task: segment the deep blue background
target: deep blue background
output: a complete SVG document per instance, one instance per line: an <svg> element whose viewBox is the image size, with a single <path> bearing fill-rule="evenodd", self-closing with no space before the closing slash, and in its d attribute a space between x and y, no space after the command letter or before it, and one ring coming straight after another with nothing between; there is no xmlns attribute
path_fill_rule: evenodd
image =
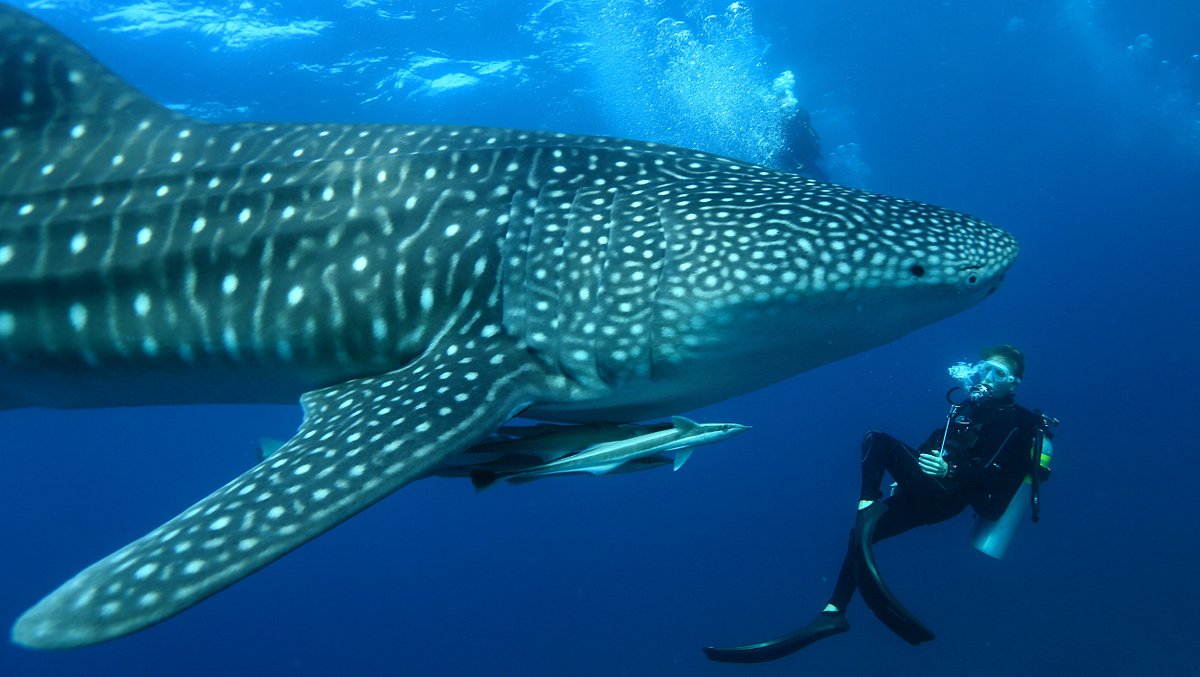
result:
<svg viewBox="0 0 1200 677"><path fill-rule="evenodd" d="M420 481L246 581L156 628L103 646L64 653L36 653L0 644L0 675L410 674L638 675L799 674L1051 675L1197 674L1195 508L1200 326L1194 268L1200 250L1200 8L1189 3L1157 1L873 2L763 0L754 4L754 38L766 44L763 73L792 68L828 148L855 142L868 169L836 178L982 215L1018 236L1024 251L1001 292L974 309L881 348L699 412L697 418L753 424L754 432L700 451L683 471L549 481L476 493L464 482ZM333 24L311 35L235 48L197 31L116 32L122 20L92 21L121 3L59 1L27 4L155 98L225 118L471 123L629 135L615 111L630 84L606 64L549 67L546 55L566 47L517 29L539 6L519 3L256 3L252 15L280 20L319 18ZM877 549L895 592L938 633L937 641L914 649L884 630L858 600L849 611L854 630L775 664L753 668L710 664L698 650L704 644L752 641L793 629L824 605L852 518L860 434L875 427L915 442L942 421L945 366L999 341L1021 346L1029 363L1021 400L1060 416L1055 475L1044 491L1042 524L1025 526L1005 561L991 561L968 548L969 516L910 534ZM298 407L196 407L82 411L17 410L0 413L0 616L6 623L84 566L146 532L250 466L259 436L285 436L299 421ZM300 71L295 64L327 64L369 48L386 58L433 49L464 59L493 60L538 53L523 76L444 95L370 97L381 70ZM374 12L412 8L413 20L385 20ZM683 12L667 2L655 12L683 19Z"/></svg>

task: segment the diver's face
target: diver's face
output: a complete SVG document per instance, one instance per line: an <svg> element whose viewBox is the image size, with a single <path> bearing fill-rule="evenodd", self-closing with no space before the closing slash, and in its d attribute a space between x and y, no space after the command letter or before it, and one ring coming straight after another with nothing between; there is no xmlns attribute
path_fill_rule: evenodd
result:
<svg viewBox="0 0 1200 677"><path fill-rule="evenodd" d="M1001 359L991 358L971 364L961 362L948 369L950 376L958 380L969 395L971 399L976 401L1007 396L1012 393L1021 381L1013 372L1013 366Z"/></svg>
<svg viewBox="0 0 1200 677"><path fill-rule="evenodd" d="M987 397L992 398L1004 397L1012 393L1020 383L1020 379L1015 376L1010 366L1002 360L990 359L979 362L975 366L976 378L978 383L985 388Z"/></svg>

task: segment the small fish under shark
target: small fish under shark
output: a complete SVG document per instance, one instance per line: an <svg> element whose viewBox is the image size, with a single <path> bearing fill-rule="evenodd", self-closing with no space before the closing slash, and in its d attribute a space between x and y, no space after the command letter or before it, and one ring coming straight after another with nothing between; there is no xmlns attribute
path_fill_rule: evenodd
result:
<svg viewBox="0 0 1200 677"><path fill-rule="evenodd" d="M109 641L166 619L251 574L482 441L515 416L573 424L633 422L678 415L883 344L970 307L994 291L1019 251L1014 238L982 220L939 207L850 189L688 149L613 138L487 128L389 125L205 123L168 110L131 87L54 29L12 7L0 6L0 408L129 406L224 402L301 402L304 416L298 432L273 454L150 533L90 566L26 611L12 627L13 642L47 650Z"/></svg>
<svg viewBox="0 0 1200 677"><path fill-rule="evenodd" d="M748 430L750 426L724 423L699 424L682 416L675 416L669 427L640 432L633 436L621 439L609 439L607 434L589 442L586 447L560 458L533 465L502 470L494 468L472 467L469 475L476 488L483 489L500 479L518 483L556 475L583 473L598 475L646 469L664 462L669 453L674 470L679 470L689 459L694 447L719 441ZM516 444L515 450L520 453L520 444Z"/></svg>
<svg viewBox="0 0 1200 677"><path fill-rule="evenodd" d="M452 477L469 477L477 489L484 489L499 480L520 483L548 477L578 474L604 475L643 471L668 464L678 471L689 459L694 447L715 443L750 429L750 426L728 423L697 423L685 417L675 416L669 423L641 424L603 424L502 426L485 440L462 453L441 462L429 472L429 476ZM268 457L280 449L286 442L277 440L263 440L260 445L260 460Z"/></svg>

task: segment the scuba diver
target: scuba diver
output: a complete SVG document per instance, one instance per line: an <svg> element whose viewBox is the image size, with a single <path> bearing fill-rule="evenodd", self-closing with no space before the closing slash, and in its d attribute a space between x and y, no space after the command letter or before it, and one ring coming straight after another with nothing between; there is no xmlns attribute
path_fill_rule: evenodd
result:
<svg viewBox="0 0 1200 677"><path fill-rule="evenodd" d="M828 176L819 164L822 154L820 137L812 126L809 112L799 107L784 123L783 128L784 145L780 150L776 161L780 168L820 181L828 181Z"/></svg>
<svg viewBox="0 0 1200 677"><path fill-rule="evenodd" d="M914 646L935 636L893 597L877 570L871 545L919 526L943 522L971 506L979 516L972 544L991 557L1002 557L1018 525L1032 508L1033 521L1038 521L1038 484L1049 476L1051 449L1049 429L1057 420L1017 405L1013 394L1025 374L1023 353L1008 344L982 350L980 361L973 364L960 363L949 369L950 375L962 383L946 393L951 405L945 426L937 428L917 450L885 433L869 431L862 441L862 480L855 527L831 598L814 620L800 630L768 641L736 647L706 647L704 651L713 661L746 663L776 660L822 639L850 630L844 613L856 589L873 612L887 627ZM885 470L894 479L893 494L885 500L880 489Z"/></svg>

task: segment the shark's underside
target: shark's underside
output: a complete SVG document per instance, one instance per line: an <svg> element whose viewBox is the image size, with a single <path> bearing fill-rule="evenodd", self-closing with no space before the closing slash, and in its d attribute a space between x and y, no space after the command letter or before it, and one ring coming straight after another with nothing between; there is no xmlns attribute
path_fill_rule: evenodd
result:
<svg viewBox="0 0 1200 677"><path fill-rule="evenodd" d="M203 402L302 402L305 418L297 434L267 459L155 530L83 571L24 614L13 628L13 641L38 649L80 646L115 638L160 621L243 578L483 440L516 414L561 421L631 421L682 413L889 341L978 302L995 288L1018 251L1012 237L983 221L938 207L843 188L696 151L617 139L481 128L291 124L207 124L170 112L134 90L56 31L16 10L0 5L0 407L85 407Z"/></svg>

